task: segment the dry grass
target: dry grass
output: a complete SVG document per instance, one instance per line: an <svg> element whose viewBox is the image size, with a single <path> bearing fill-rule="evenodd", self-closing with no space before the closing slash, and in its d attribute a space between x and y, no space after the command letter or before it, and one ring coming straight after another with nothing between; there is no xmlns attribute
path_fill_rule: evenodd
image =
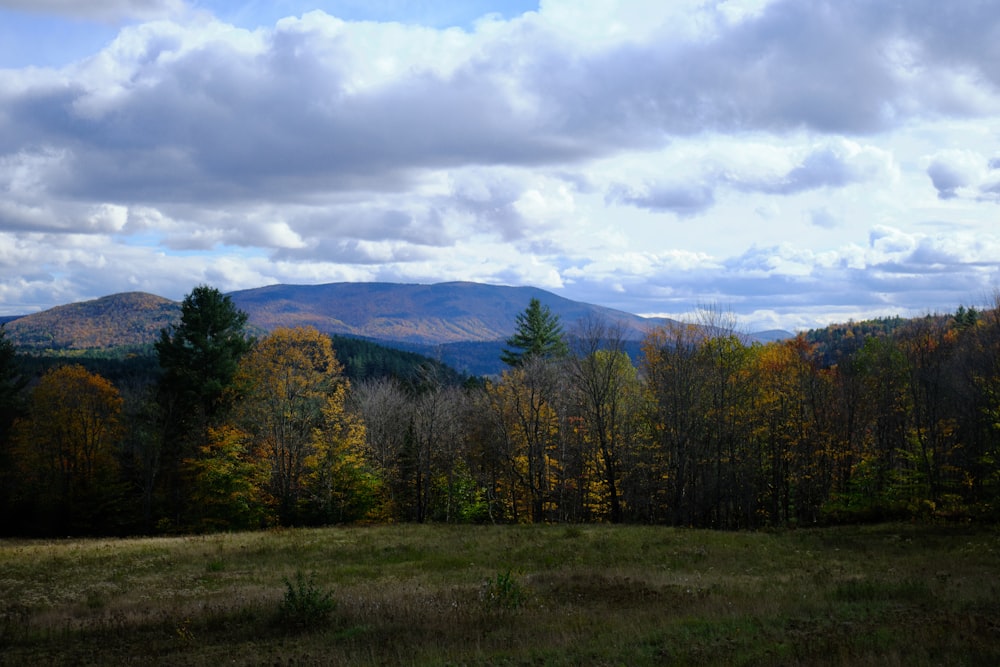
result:
<svg viewBox="0 0 1000 667"><path fill-rule="evenodd" d="M726 533L652 527L481 526L456 527L407 525L282 531L175 538L0 542L0 663L7 664L448 664L795 664L950 665L1000 664L1000 538L994 528L883 526L834 528L773 533ZM286 582L305 572L322 592L332 592L336 605L326 622L293 628L278 621Z"/></svg>

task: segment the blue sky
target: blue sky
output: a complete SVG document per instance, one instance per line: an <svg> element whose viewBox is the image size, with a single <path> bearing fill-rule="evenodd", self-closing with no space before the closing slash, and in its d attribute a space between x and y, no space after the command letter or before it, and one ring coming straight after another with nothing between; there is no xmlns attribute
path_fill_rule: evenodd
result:
<svg viewBox="0 0 1000 667"><path fill-rule="evenodd" d="M19 314L122 291L146 291L177 299L202 282L230 291L276 283L472 281L541 287L568 297L634 312L684 318L707 306L733 312L745 329L799 329L887 314L911 316L989 303L1000 282L1000 3L756 0L464 2L121 0L0 0L0 314Z"/></svg>

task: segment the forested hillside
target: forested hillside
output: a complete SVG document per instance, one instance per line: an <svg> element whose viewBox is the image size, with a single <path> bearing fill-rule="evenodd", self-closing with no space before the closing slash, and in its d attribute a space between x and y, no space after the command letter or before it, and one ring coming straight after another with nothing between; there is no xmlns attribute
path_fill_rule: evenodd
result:
<svg viewBox="0 0 1000 667"><path fill-rule="evenodd" d="M163 333L139 371L139 356L83 367L68 357L26 385L24 359L0 353L0 482L0 514L6 534L58 534L193 531L362 521L633 522L733 529L895 518L921 520L998 520L1000 509L1000 310L853 323L770 343L754 343L726 328L668 323L649 332L636 356L618 323L596 319L567 337L555 313L533 301L504 347L505 371L475 384L417 355L392 356L359 339L330 338L311 327L281 328L255 337L231 298L200 287L185 300L179 322Z"/></svg>
<svg viewBox="0 0 1000 667"><path fill-rule="evenodd" d="M662 324L663 320L648 320L629 313L570 300L537 288L488 285L468 282L455 282L427 285L383 283L338 283L319 285L277 285L233 292L231 296L236 306L248 313L251 322L269 330L277 326L313 326L326 333L351 335L381 340L429 345L503 340L512 333L516 316L532 298L538 298L555 312L569 325L588 317L598 317L622 323L629 338L640 339L651 325Z"/></svg>
<svg viewBox="0 0 1000 667"><path fill-rule="evenodd" d="M150 294L134 292L113 295L94 300L61 306L39 313L16 319L4 325L8 335L21 349L46 350L78 350L149 345L154 341L160 330L176 321L181 314L178 303Z"/></svg>

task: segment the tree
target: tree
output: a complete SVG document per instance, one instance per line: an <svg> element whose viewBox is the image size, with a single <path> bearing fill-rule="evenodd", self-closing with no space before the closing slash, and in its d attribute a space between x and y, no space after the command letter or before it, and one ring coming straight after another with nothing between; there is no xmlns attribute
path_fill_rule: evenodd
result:
<svg viewBox="0 0 1000 667"><path fill-rule="evenodd" d="M708 376L699 365L698 352L705 335L693 324L672 323L649 331L643 342L643 371L650 400L650 420L657 444L658 465L661 469L661 488L652 491L662 498L662 512L668 522L677 525L695 524L697 504L706 493L701 473L701 462L707 457L699 434L703 429L702 424L708 392Z"/></svg>
<svg viewBox="0 0 1000 667"><path fill-rule="evenodd" d="M571 365L576 390L579 394L583 417L587 430L596 443L609 505L609 517L612 523L622 522L624 515L621 499L621 482L623 450L628 447L638 403L638 382L636 370L624 350L624 332L621 325L611 325L599 319L581 321L575 341L578 349Z"/></svg>
<svg viewBox="0 0 1000 667"><path fill-rule="evenodd" d="M187 462L193 477L193 512L188 519L198 530L256 529L268 523L269 497L263 490L267 480L266 461L253 449L250 438L246 433L230 425L209 429L209 441L202 446L198 457Z"/></svg>
<svg viewBox="0 0 1000 667"><path fill-rule="evenodd" d="M40 524L59 532L103 532L109 530L120 490L117 484L118 463L115 454L122 432L121 421L122 399L117 389L103 377L90 373L81 364L54 368L42 378L30 397L28 417L16 425L15 466L20 476L23 504Z"/></svg>
<svg viewBox="0 0 1000 667"><path fill-rule="evenodd" d="M498 489L493 490L497 497L505 499L508 504L507 515L516 522L530 513L530 520L537 523L545 521L551 508L553 486L559 463L555 455L558 449L560 420L552 398L556 381L555 366L536 356L529 356L517 367L504 372L499 382L486 384L485 397L496 446L505 468L497 481Z"/></svg>
<svg viewBox="0 0 1000 667"><path fill-rule="evenodd" d="M370 452L366 446L364 423L358 415L347 408L349 382L345 379L337 384L323 407L323 423L316 432L313 453L307 460L308 477L305 485L306 497L303 516L306 522L315 525L349 522L379 516L383 494L381 479L372 469Z"/></svg>
<svg viewBox="0 0 1000 667"><path fill-rule="evenodd" d="M385 486L387 510L390 514L399 518L409 518L412 501L404 464L408 457L407 448L412 446L413 434L412 426L414 405L413 398L397 379L383 377L365 380L354 386L352 393L353 401L365 424L366 442L374 464Z"/></svg>
<svg viewBox="0 0 1000 667"><path fill-rule="evenodd" d="M335 355L330 338L309 327L292 329L277 329L255 345L242 361L237 376L237 385L240 396L234 416L250 438L251 445L266 460L269 473L266 487L274 502L278 520L284 524L351 520L359 503L363 506L368 500L360 501L358 494L366 494L364 435L362 423L345 409L346 394L349 384Z"/></svg>
<svg viewBox="0 0 1000 667"><path fill-rule="evenodd" d="M563 332L558 316L553 314L548 306L543 306L537 298L532 298L527 309L516 317L516 333L506 341L507 348L503 349L500 359L506 364L513 367L521 366L529 357L546 358L556 358L568 355L568 348L563 338Z"/></svg>
<svg viewBox="0 0 1000 667"><path fill-rule="evenodd" d="M164 375L162 383L166 389L173 392L182 406L194 412L187 420L197 420L201 426L208 422L225 407L222 399L235 374L240 358L250 348L251 340L245 331L248 315L236 308L229 296L224 296L217 289L202 285L195 288L183 301L180 324L162 329L155 347Z"/></svg>
<svg viewBox="0 0 1000 667"><path fill-rule="evenodd" d="M0 525L5 526L14 520L16 513L11 511L11 490L17 482L11 462L11 429L15 420L23 411L23 392L27 379L21 368L14 345L6 336L6 329L0 324Z"/></svg>
<svg viewBox="0 0 1000 667"><path fill-rule="evenodd" d="M7 337L5 327L0 324L0 447L8 439L10 427L22 408L22 393L27 383L27 379L21 370L14 345Z"/></svg>
<svg viewBox="0 0 1000 667"><path fill-rule="evenodd" d="M668 521L679 524L719 527L737 527L745 522L746 508L751 504L747 497L747 486L739 484L750 463L746 444L749 440L749 402L752 385L748 380L749 352L727 323L710 311L700 325L673 324L651 331L643 343L644 371L652 402L652 426L665 466L664 480Z"/></svg>
<svg viewBox="0 0 1000 667"><path fill-rule="evenodd" d="M209 429L217 425L228 406L227 399L239 361L250 347L252 340L246 332L247 315L235 307L229 296L222 295L217 289L203 285L194 288L182 303L180 323L162 330L155 347L163 374L159 384L158 398L163 426L162 468L168 511L174 520L179 519L183 508L186 480L182 472L182 461L196 455L209 440Z"/></svg>

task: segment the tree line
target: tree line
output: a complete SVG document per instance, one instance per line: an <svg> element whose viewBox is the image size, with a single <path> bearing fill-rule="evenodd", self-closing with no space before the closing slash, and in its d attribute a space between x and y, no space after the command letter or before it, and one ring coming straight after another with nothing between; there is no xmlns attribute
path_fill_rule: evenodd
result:
<svg viewBox="0 0 1000 667"><path fill-rule="evenodd" d="M423 365L419 378L386 375L350 380L332 339L311 328L278 329L257 339L248 334L246 316L215 288L199 285L184 300L179 324L163 329L154 347L159 372L110 380L78 363L58 364L29 384L17 351L0 333L0 525L3 534L48 535L165 533L357 522L634 522L732 529L907 518L962 520L1000 518L1000 296L993 309L836 327L769 344L750 343L719 313L707 312L701 322L665 325L647 333L638 364L629 359L623 329L602 319L583 320L568 334L547 307L532 299L503 351L504 374L477 382L462 382L438 365Z"/></svg>

